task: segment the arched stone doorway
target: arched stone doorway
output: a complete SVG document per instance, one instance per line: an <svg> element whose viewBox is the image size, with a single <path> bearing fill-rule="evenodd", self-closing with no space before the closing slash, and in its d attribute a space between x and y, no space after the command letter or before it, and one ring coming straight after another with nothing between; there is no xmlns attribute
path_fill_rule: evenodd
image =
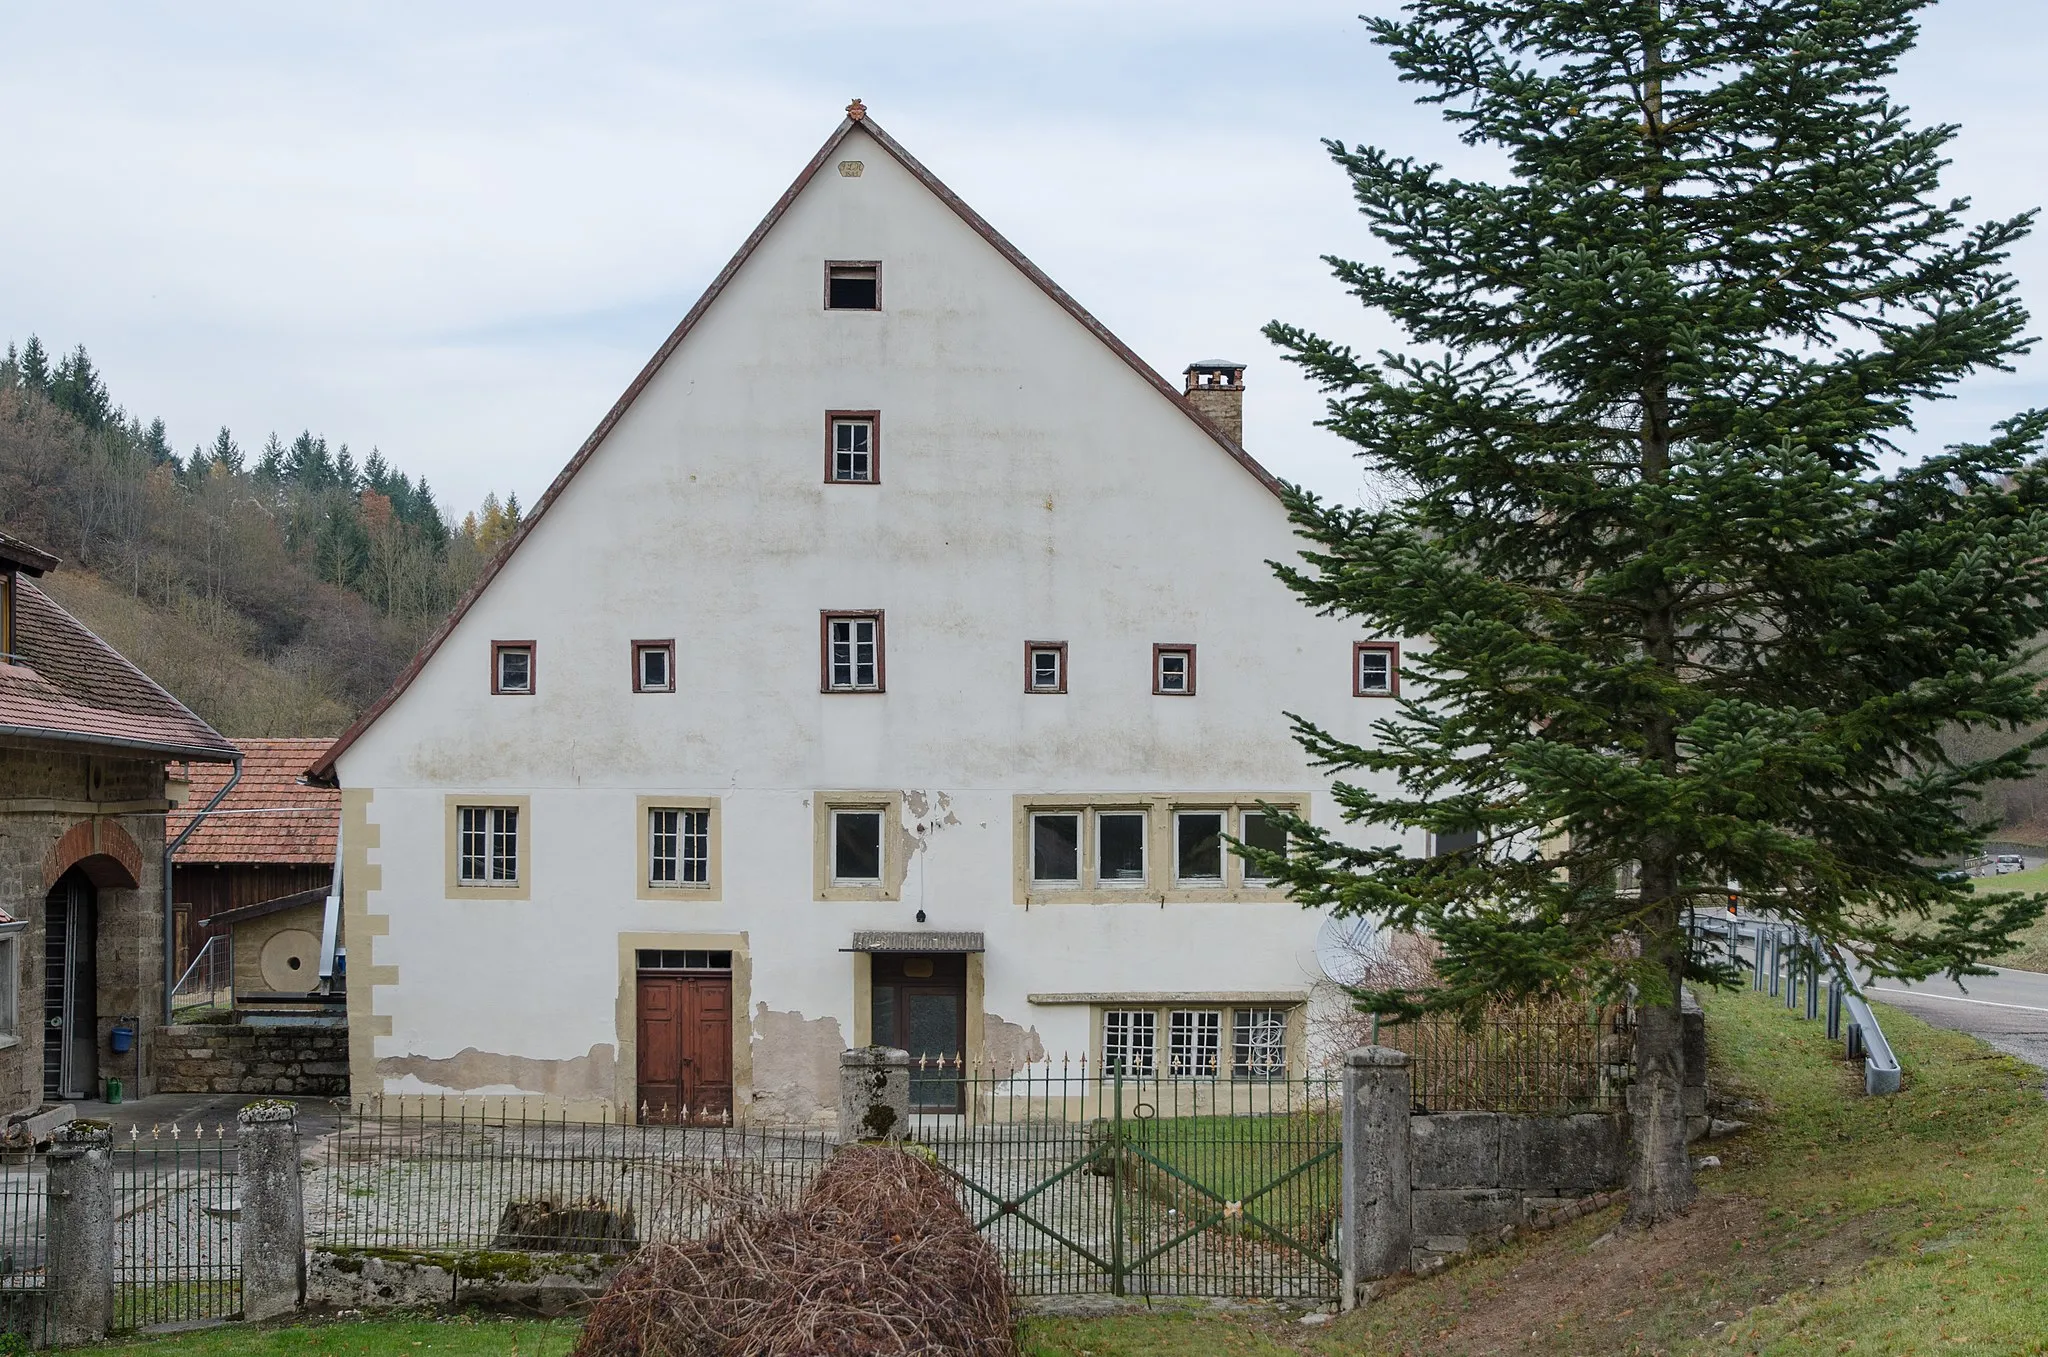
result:
<svg viewBox="0 0 2048 1357"><path fill-rule="evenodd" d="M97 1097L99 1055L97 997L98 892L88 857L65 870L46 895L43 964L43 1089L45 1098L54 1101Z"/></svg>

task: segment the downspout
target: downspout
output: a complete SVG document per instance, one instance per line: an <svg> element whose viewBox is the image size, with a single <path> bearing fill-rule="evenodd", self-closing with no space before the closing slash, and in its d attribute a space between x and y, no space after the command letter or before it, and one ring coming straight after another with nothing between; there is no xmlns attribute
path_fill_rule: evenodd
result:
<svg viewBox="0 0 2048 1357"><path fill-rule="evenodd" d="M243 758L239 751L233 761L230 777L208 803L196 813L190 823L164 849L162 872L163 890L163 961L164 977L161 1020L164 1025L170 1025L173 1017L173 990L177 982L175 942L175 912L173 898L173 862L175 853L213 810L217 808L237 784L242 774Z"/></svg>
<svg viewBox="0 0 2048 1357"><path fill-rule="evenodd" d="M334 975L342 901L343 849L341 827L337 816L337 847L330 885L325 902L319 976L322 992L331 994Z"/></svg>

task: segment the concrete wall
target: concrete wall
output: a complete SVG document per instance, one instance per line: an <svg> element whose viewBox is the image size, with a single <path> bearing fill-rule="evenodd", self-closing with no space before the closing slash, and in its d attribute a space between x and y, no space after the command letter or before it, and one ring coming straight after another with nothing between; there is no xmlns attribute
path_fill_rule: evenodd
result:
<svg viewBox="0 0 2048 1357"><path fill-rule="evenodd" d="M232 1093L339 1096L348 1094L347 1031L339 1027L197 1024L163 1028L158 1032L154 1061L157 1090L168 1093Z"/></svg>
<svg viewBox="0 0 2048 1357"><path fill-rule="evenodd" d="M1325 779L1307 769L1282 712L1296 710L1361 743L1388 704L1352 695L1352 626L1304 609L1265 566L1298 550L1280 502L1257 479L866 137L855 132L836 156L865 164L857 179L824 167L626 413L409 689L343 759L354 1081L357 1092L521 1094L632 1103L631 946L735 950L737 1104L788 1119L830 1120L837 1058L865 1022L852 931L916 928L984 930L983 992L970 1031L1053 1055L1096 1049L1095 1009L1031 1001L1037 993L1306 993L1321 977L1312 949L1322 918L1258 888L1174 889L1156 856L1150 882L1041 902L1019 888L1018 820L1030 798L1062 794L1240 804L1287 795L1336 828ZM835 788L887 799L894 821L888 899L823 899L814 859L818 798ZM719 889L650 896L637 855L641 798L718 798ZM528 880L496 896L449 886L448 806L462 799L524 798ZM887 694L819 693L820 610L885 608ZM880 485L823 485L826 410L882 411ZM883 260L881 313L822 311L825 260ZM493 638L536 642L537 693L493 697L488 672ZM630 642L675 637L676 692L630 691ZM1152 694L1153 644L1198 644L1196 696ZM1025 642L1068 643L1068 693L1024 693Z"/></svg>
<svg viewBox="0 0 2048 1357"><path fill-rule="evenodd" d="M131 1097L150 1092L147 1071L162 1004L162 826L167 804L162 762L85 753L71 747L0 741L0 908L27 925L19 936L14 1036L0 1038L0 1116L32 1110L42 1101L44 912L49 891L74 862L98 881L96 1067L88 1088L96 1094L106 1075L123 1078ZM110 1031L122 1015L134 1015L144 1074L138 1089L135 1053L115 1057L108 1051Z"/></svg>
<svg viewBox="0 0 2048 1357"><path fill-rule="evenodd" d="M1587 1114L1545 1117L1484 1113L1451 1113L1411 1117L1409 1146L1413 1258L1419 1268L1435 1258L1496 1242L1504 1228L1523 1226L1569 1202L1619 1185L1625 1177L1628 1148L1628 1121L1621 1114Z"/></svg>

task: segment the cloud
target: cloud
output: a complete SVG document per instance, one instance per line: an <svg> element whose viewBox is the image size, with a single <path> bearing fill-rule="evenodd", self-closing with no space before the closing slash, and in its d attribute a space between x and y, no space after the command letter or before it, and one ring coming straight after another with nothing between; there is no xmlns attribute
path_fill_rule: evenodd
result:
<svg viewBox="0 0 2048 1357"><path fill-rule="evenodd" d="M823 138L851 95L1139 352L1169 375L1197 355L1250 361L1248 440L1278 473L1348 498L1358 480L1342 444L1312 427L1321 400L1276 360L1257 327L1278 315L1372 348L1393 336L1335 288L1318 256L1373 250L1317 138L1330 135L1448 158L1465 154L1430 110L1416 109L1345 4L1069 3L1033 5L444 5L15 7L0 65L13 110L7 178L16 207L0 216L0 337L88 345L131 410L165 416L183 446L228 423L247 445L306 426L422 473L458 508L491 489L538 493ZM2034 79L2048 42L2037 6L1984 0L1934 9L1899 86L1920 117L1962 121L1950 183L2000 214L2031 205L2048 153L2048 100ZM1968 436L2013 406L2048 397L2038 362L1930 412L1928 437ZM2048 294L2048 255L2031 243L2013 261L2029 295Z"/></svg>

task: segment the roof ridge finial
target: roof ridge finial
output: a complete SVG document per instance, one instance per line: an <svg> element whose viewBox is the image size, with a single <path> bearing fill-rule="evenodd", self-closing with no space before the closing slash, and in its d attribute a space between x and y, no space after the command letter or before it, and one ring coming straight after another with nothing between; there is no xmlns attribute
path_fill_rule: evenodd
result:
<svg viewBox="0 0 2048 1357"><path fill-rule="evenodd" d="M865 118L866 108L860 98L856 97L846 106L845 113L849 120L859 122Z"/></svg>

